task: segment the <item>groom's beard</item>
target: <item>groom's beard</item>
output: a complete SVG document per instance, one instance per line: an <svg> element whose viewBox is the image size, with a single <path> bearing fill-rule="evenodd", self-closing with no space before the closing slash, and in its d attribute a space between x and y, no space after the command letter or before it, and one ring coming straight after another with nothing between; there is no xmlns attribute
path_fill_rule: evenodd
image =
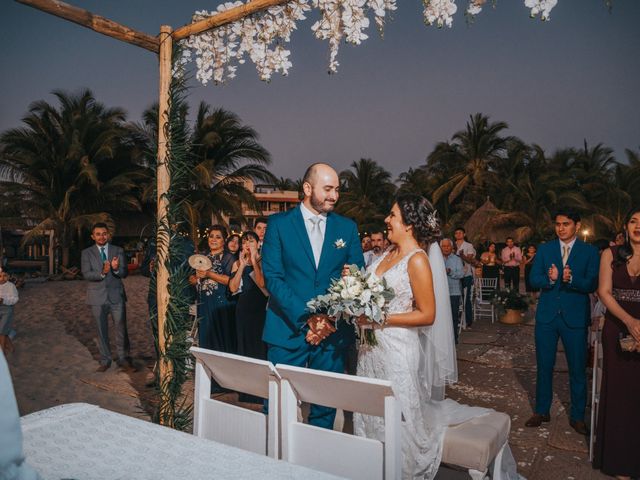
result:
<svg viewBox="0 0 640 480"><path fill-rule="evenodd" d="M328 213L332 211L335 207L337 200L333 201L325 200L318 199L315 195L312 195L310 199L311 206L318 212L324 213Z"/></svg>
<svg viewBox="0 0 640 480"><path fill-rule="evenodd" d="M379 255L381 253L382 249L381 247L377 246L375 247L373 247L373 252L375 255Z"/></svg>

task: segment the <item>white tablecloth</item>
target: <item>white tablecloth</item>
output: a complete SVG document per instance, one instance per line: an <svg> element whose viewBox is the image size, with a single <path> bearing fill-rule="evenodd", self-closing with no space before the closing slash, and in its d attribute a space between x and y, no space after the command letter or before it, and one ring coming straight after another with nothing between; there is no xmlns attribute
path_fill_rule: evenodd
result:
<svg viewBox="0 0 640 480"><path fill-rule="evenodd" d="M24 449L27 462L46 479L111 480L244 479L259 480L266 479L294 479L325 480L338 478L333 476L200 438L141 420L109 411L93 405L79 403L59 406L28 415L21 419L24 438Z"/></svg>

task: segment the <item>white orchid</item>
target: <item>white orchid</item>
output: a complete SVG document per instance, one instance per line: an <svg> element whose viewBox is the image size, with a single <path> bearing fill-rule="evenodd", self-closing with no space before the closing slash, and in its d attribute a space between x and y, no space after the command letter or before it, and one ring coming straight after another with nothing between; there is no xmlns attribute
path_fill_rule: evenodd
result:
<svg viewBox="0 0 640 480"><path fill-rule="evenodd" d="M237 65L245 63L247 58L255 64L260 80L269 81L276 72L286 76L292 67L291 53L287 46L298 21L306 19L306 13L312 9L318 10L320 18L310 27L317 39L329 41L329 73L336 73L339 65L337 58L340 46L343 41L359 46L368 36L367 31L373 19L381 35L388 15L397 9L397 0L292 0L285 4L272 7L264 11L255 13L235 22L189 37L181 42L184 52L178 64L174 68L173 75L182 75L186 64L195 57L196 77L203 85L212 80L217 84L236 77ZM422 0L424 9L424 22L431 25L451 27L457 9L456 0ZM540 16L543 21L549 20L550 11L557 5L557 0L523 0L532 17ZM193 16L193 21L203 20L217 13L245 4L239 0L218 5L216 12L196 11ZM465 13L472 18L481 12L486 0L469 0Z"/></svg>
<svg viewBox="0 0 640 480"><path fill-rule="evenodd" d="M540 15L542 21L548 21L550 17L550 11L557 5L557 0L525 0L525 6L531 9L530 17L534 18Z"/></svg>

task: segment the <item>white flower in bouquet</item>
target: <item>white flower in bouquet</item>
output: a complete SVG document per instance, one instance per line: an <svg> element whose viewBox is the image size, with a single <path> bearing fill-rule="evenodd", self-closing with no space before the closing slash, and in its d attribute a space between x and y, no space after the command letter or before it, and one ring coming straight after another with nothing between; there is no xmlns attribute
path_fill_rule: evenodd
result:
<svg viewBox="0 0 640 480"><path fill-rule="evenodd" d="M358 330L357 318L364 315L379 326L384 324L389 303L395 295L393 290L387 286L386 281L359 269L354 265L350 265L348 274L332 281L326 294L319 295L307 302L307 307L311 313L325 313L338 321L343 320L353 325ZM359 332L362 341L370 345L377 344L373 330L361 328Z"/></svg>

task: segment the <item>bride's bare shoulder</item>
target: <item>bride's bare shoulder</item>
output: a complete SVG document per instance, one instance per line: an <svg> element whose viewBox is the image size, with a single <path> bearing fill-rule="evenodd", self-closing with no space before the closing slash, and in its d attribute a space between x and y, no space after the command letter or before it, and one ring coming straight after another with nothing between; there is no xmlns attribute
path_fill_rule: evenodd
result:
<svg viewBox="0 0 640 480"><path fill-rule="evenodd" d="M429 259L427 254L424 250L420 249L415 252L410 258L408 262L408 268L410 272L414 271L423 270L430 271L430 266Z"/></svg>

